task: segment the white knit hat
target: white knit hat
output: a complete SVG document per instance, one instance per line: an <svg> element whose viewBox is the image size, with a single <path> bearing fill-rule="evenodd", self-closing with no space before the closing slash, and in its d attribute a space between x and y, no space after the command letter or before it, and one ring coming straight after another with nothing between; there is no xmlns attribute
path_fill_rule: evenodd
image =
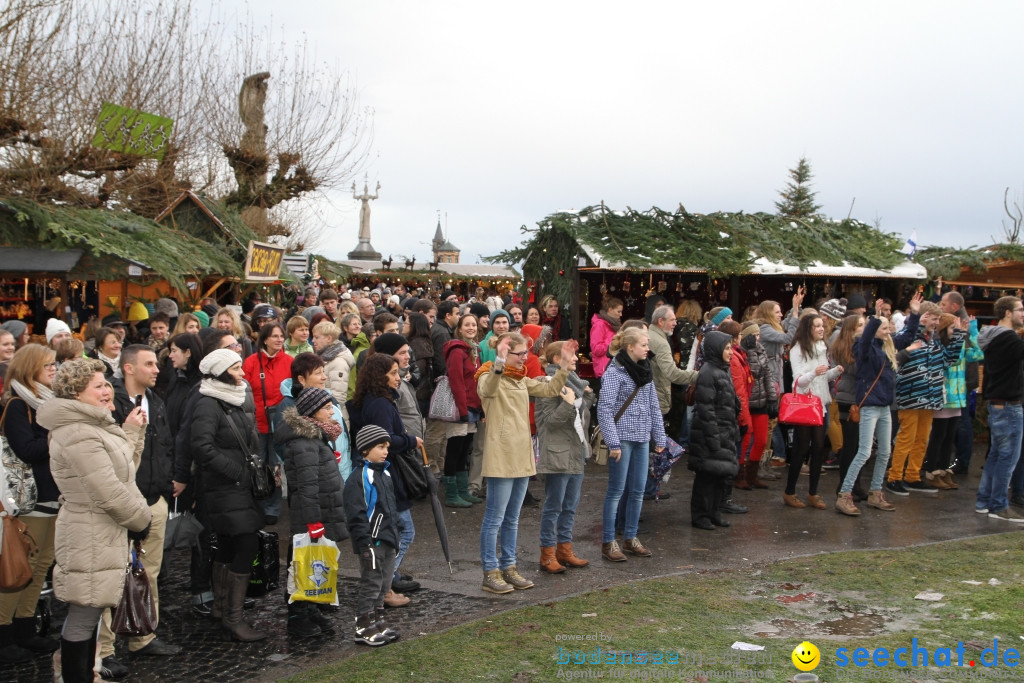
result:
<svg viewBox="0 0 1024 683"><path fill-rule="evenodd" d="M47 321L45 332L45 337L48 344L57 334L64 333L71 333L70 327L63 321L57 318L52 318Z"/></svg>
<svg viewBox="0 0 1024 683"><path fill-rule="evenodd" d="M205 375L216 377L220 376L236 363L240 363L242 360L239 354L229 349L218 349L211 352L204 357L200 363L199 369Z"/></svg>

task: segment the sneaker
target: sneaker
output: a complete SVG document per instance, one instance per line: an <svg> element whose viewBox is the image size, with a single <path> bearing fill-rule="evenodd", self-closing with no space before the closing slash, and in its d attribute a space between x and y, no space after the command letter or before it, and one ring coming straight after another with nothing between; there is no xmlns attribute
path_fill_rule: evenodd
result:
<svg viewBox="0 0 1024 683"><path fill-rule="evenodd" d="M809 475L810 473L809 465L805 463L801 467L800 474L803 475Z"/></svg>
<svg viewBox="0 0 1024 683"><path fill-rule="evenodd" d="M899 480L892 481L887 481L884 485L886 491L894 495L903 496L908 496L909 492L903 481Z"/></svg>
<svg viewBox="0 0 1024 683"><path fill-rule="evenodd" d="M748 507L741 504L737 503L731 499L726 499L719 504L719 511L731 514L744 514L748 512Z"/></svg>
<svg viewBox="0 0 1024 683"><path fill-rule="evenodd" d="M355 626L355 634L354 642L373 647L377 647L385 645L390 642L386 636L381 632L377 626L375 612L370 612L356 617Z"/></svg>
<svg viewBox="0 0 1024 683"><path fill-rule="evenodd" d="M911 482L903 482L906 490L919 493L927 493L932 494L937 493L938 488L922 480Z"/></svg>
<svg viewBox="0 0 1024 683"><path fill-rule="evenodd" d="M832 455L826 459L822 467L823 469L832 470L836 470L840 468L839 459L837 455Z"/></svg>
<svg viewBox="0 0 1024 683"><path fill-rule="evenodd" d="M989 518L1000 519L1015 523L1024 523L1024 516L1021 515L1009 508L1003 508L1005 509L995 512L989 512L988 516Z"/></svg>
<svg viewBox="0 0 1024 683"><path fill-rule="evenodd" d="M989 510L987 507L975 507L975 512L981 514L988 514Z"/></svg>

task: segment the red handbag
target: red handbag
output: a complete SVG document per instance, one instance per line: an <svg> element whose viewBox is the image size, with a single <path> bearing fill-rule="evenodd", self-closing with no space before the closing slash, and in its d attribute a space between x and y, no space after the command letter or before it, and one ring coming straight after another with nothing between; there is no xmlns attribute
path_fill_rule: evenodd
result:
<svg viewBox="0 0 1024 683"><path fill-rule="evenodd" d="M816 427L823 426L824 414L821 400L815 395L810 393L802 394L794 392L781 395L778 419L780 423L798 426L809 426Z"/></svg>

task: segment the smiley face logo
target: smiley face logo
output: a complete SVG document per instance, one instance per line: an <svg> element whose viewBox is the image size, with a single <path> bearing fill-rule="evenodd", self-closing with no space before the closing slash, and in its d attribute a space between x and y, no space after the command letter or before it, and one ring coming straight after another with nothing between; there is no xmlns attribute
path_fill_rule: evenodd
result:
<svg viewBox="0 0 1024 683"><path fill-rule="evenodd" d="M809 672L816 668L820 662L820 651L816 646L808 641L804 641L795 648L792 653L792 664L799 670L803 672Z"/></svg>

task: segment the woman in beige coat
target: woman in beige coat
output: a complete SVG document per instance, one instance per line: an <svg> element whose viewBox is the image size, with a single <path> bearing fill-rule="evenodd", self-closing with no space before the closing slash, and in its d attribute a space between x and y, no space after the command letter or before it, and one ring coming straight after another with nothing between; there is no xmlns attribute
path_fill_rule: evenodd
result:
<svg viewBox="0 0 1024 683"><path fill-rule="evenodd" d="M486 508L481 530L481 556L484 574L483 590L500 594L533 587L533 583L520 575L516 569L516 546L519 514L526 492L528 480L535 472L529 416L529 397L558 397L568 377L568 366L579 345L572 339L563 344L559 371L549 380L527 378L524 364L528 355L528 339L516 333L506 333L489 341L497 351L496 361L483 364L477 372L477 390L488 426L483 440L482 476L487 478ZM501 554L499 559L496 552L500 528Z"/></svg>
<svg viewBox="0 0 1024 683"><path fill-rule="evenodd" d="M105 365L99 360L84 358L65 362L58 371L52 385L54 395L37 410L37 423L49 430L51 471L63 502L56 521L54 587L58 599L70 603L60 642L64 682L92 681L97 626L103 610L117 605L121 599L129 553L129 530L138 537L148 530L152 512L134 482L144 437L145 414L139 407L131 412L122 427L115 424L111 410L112 392L104 377Z"/></svg>

